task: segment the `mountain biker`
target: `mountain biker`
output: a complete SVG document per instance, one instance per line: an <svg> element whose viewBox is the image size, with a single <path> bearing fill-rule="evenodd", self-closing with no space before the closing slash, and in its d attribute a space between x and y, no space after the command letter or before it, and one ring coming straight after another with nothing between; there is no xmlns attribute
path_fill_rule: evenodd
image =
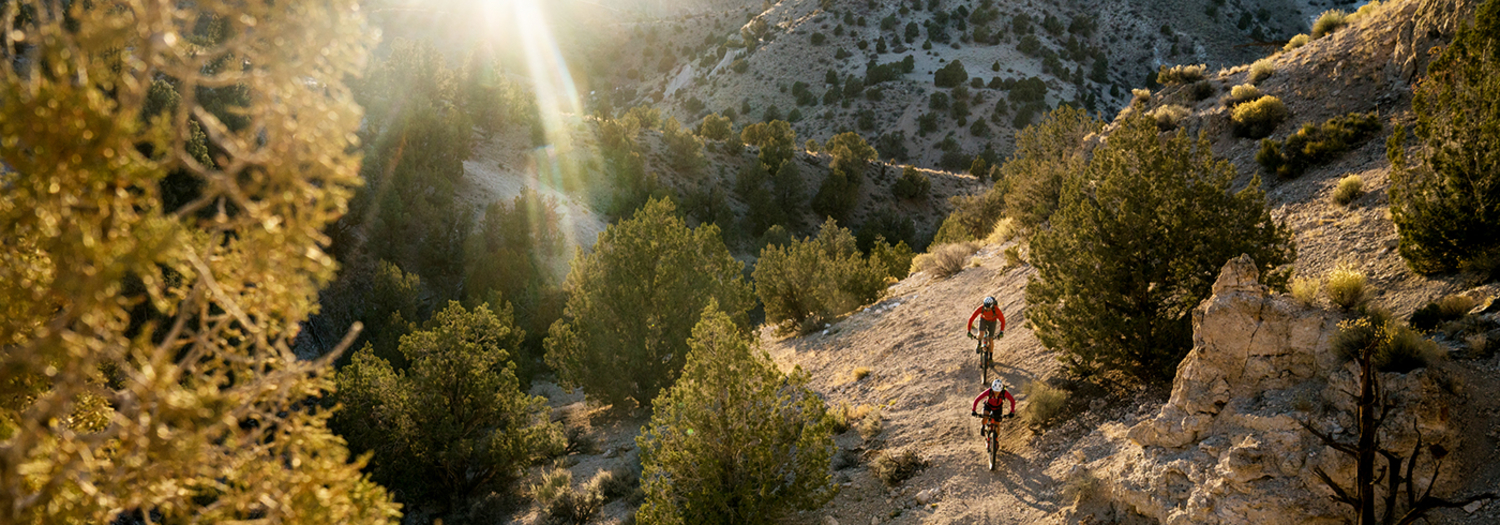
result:
<svg viewBox="0 0 1500 525"><path fill-rule="evenodd" d="M971 340L976 337L973 332L973 325L976 318L980 318L980 334L987 334L990 338L1003 337L1005 325L1005 318L993 296L984 298L982 305L974 311L969 320L966 333ZM999 329L996 333L997 321ZM980 350L976 349L976 353Z"/></svg>
<svg viewBox="0 0 1500 525"><path fill-rule="evenodd" d="M1007 390L1002 380L996 379L989 388L984 391L975 399L971 408L971 415L988 419L998 419L1003 416L1004 407L1003 400L1010 400L1010 411L1008 415L1013 416L1015 412L1015 399ZM981 400L985 401L985 411L982 415L976 411Z"/></svg>

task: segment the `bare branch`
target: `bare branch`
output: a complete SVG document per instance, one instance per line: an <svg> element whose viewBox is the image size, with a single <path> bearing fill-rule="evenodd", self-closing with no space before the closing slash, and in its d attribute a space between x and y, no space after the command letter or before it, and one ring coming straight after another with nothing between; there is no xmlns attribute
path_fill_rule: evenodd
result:
<svg viewBox="0 0 1500 525"><path fill-rule="evenodd" d="M1358 509L1359 503L1357 499L1353 497L1330 477L1320 465L1313 469L1315 473L1334 493L1332 500L1348 504L1352 507Z"/></svg>

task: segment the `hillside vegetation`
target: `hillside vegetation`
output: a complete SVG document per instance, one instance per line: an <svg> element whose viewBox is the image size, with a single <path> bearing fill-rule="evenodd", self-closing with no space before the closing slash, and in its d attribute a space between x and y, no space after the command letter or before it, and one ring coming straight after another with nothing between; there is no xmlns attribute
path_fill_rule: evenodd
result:
<svg viewBox="0 0 1500 525"><path fill-rule="evenodd" d="M1500 0L1402 0L1329 10L1309 2L903 0L444 2L98 4L36 0L0 4L0 83L0 275L0 491L11 495L0 523L146 523L188 521L527 523L1116 523L1497 522L1499 397L1479 395L1500 387L1500 210ZM996 378L1018 399L1018 418L999 420L990 457L969 409ZM987 296L1005 313L993 365L981 371L975 341L957 333Z"/></svg>

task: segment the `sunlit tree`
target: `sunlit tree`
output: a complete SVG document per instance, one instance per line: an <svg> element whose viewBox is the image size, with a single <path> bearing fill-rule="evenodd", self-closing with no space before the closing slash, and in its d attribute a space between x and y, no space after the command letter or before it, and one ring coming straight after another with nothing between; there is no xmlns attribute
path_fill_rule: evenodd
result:
<svg viewBox="0 0 1500 525"><path fill-rule="evenodd" d="M0 3L0 223L0 468L0 523L109 523L124 511L159 522L387 523L398 514L387 493L362 475L341 440L326 429L327 413L306 402L330 388L324 361L298 361L288 345L336 267L324 250L323 229L343 212L359 175L353 135L362 118L343 81L359 72L367 44L357 2L340 0L214 2L75 2L33 0ZM159 79L179 96L147 117L143 109ZM175 171L193 181L170 207L162 183Z"/></svg>

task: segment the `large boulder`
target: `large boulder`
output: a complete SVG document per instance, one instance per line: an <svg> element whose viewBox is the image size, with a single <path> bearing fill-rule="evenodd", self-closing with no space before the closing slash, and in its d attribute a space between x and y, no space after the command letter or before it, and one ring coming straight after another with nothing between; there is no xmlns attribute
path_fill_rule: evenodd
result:
<svg viewBox="0 0 1500 525"><path fill-rule="evenodd" d="M1194 347L1178 368L1170 398L1157 414L1129 429L1117 452L1091 468L1101 472L1115 501L1167 524L1206 523L1344 523L1348 508L1330 501L1331 491L1316 477L1315 466L1344 482L1353 478L1353 461L1324 445L1300 425L1306 421L1346 442L1354 441L1353 399L1348 393L1358 391L1355 364L1330 350L1342 313L1308 307L1288 296L1271 294L1259 281L1254 261L1244 255L1227 263L1213 288L1213 295L1193 311ZM1421 369L1408 374L1383 374L1384 385L1398 408L1382 429L1383 442L1393 450L1411 450L1419 428L1426 444L1451 440L1439 390Z"/></svg>

